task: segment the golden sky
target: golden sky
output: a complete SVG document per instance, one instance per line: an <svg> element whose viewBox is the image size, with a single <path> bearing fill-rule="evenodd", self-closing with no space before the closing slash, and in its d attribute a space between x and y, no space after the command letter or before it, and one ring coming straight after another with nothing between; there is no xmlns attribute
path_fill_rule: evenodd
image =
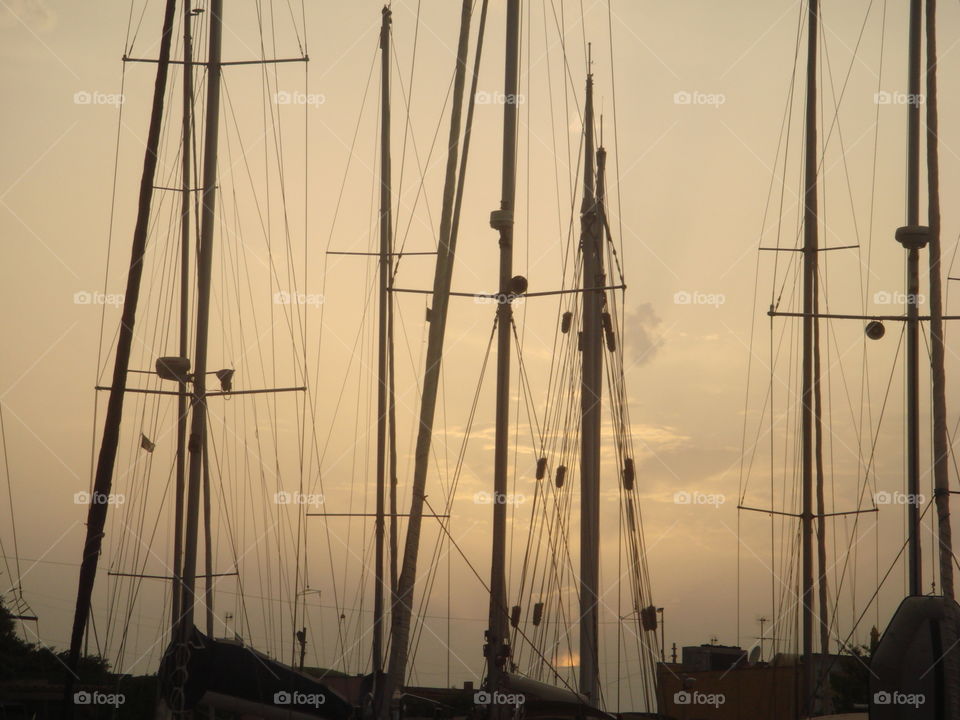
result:
<svg viewBox="0 0 960 720"><path fill-rule="evenodd" d="M772 472L777 506L791 506L795 474L797 325L776 320L772 350L766 309L780 295L782 309L797 309L796 253L758 253L758 246L796 246L798 224L805 36L796 55L801 2L781 0L609 0L575 2L524 2L515 267L537 292L569 283L570 211L577 206L586 42L592 42L597 106L609 155L610 215L628 289L624 300L626 372L654 603L666 608L666 644L752 644L775 596L787 591L790 529L778 523L773 554L769 520L736 510L741 490L746 506L769 506ZM218 572L230 570L236 541L250 617L247 640L288 657L296 514L264 508L278 490L322 493L328 512L370 511L374 464L375 266L360 256L325 256L326 251L375 249L380 2L313 0L295 8L227 1L224 60L298 56L304 38L310 64L226 68L221 125L220 199L210 367L236 367L238 388L310 385L311 412L297 395L217 401L211 427L218 449L214 531ZM108 383L133 225L155 65L119 60L157 55L161 3L6 1L0 3L2 122L0 312L0 389L24 595L40 617L40 640L60 648L67 644L86 513L73 497L88 488L106 400L91 388ZM904 216L906 13L900 3L823 2L821 41L821 243L861 247L824 254L821 277L832 312L898 313L904 254L892 237ZM437 237L459 4L452 0L394 1L393 152L396 236L408 250L433 250ZM859 323L829 325L828 510L852 510L873 447L870 492L902 490L902 371L895 363L899 326L865 347ZM162 574L170 556L173 403L130 397L127 404L115 490L127 498L112 513L94 602L99 629L127 612L130 587L107 578L106 569ZM366 671L371 523L307 519L309 582L310 662L328 666L337 660L337 607L351 610L344 624L350 671ZM499 205L504 3L491 1L453 286L469 294L495 291L498 249L487 216ZM459 452L495 308L466 298L452 303L428 495L442 504ZM482 588L455 550L447 577L445 544L414 679L424 683L446 683L449 586L451 683L479 677L486 613ZM843 640L900 547L903 508L881 504L879 513L829 524L832 597L842 576L837 634ZM149 369L155 357L176 352L172 298L177 195L157 191L132 368ZM483 578L489 571L489 506L470 501L491 486L494 388L490 371L482 390L450 530ZM944 257L951 261L960 227L949 200L960 191L958 101L960 7L943 2L940 16L941 160ZM426 329L424 295L398 296L397 375L401 512L406 510ZM544 408L556 320L556 301L531 299L516 311L534 405ZM132 632L120 664L131 673L155 668L166 614L159 582L147 579L130 611ZM515 492L530 497L536 454L523 401L514 391ZM178 183L180 77L174 68L158 184ZM616 474L605 465L603 580L612 588L617 574ZM905 590L899 563L850 642L865 642L872 621L883 625ZM218 635L242 616L234 577L217 582ZM427 289L432 281L432 258L411 256L401 263L397 286ZM511 514L511 582L515 584L530 517L521 501ZM7 555L14 554L9 502L0 500L0 538ZM723 498L714 504L677 503L677 492ZM618 607L613 601L601 618L612 641ZM158 443L153 457L137 449L141 431ZM428 522L422 546L431 555L439 534ZM948 336L948 383L959 365ZM606 677L615 671L616 649L604 653ZM299 293L299 303L273 302L277 293ZM927 587L932 561L926 536ZM256 8L263 12L263 48Z"/></svg>

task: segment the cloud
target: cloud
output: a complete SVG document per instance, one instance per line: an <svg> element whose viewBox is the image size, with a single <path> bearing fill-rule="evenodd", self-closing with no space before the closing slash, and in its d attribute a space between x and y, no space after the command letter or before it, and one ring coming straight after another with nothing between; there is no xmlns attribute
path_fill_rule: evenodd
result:
<svg viewBox="0 0 960 720"><path fill-rule="evenodd" d="M662 322L654 310L651 303L642 303L632 310L628 310L625 317L624 330L625 336L624 341L628 355L637 365L644 365L653 359L663 343L663 339L658 330Z"/></svg>
<svg viewBox="0 0 960 720"><path fill-rule="evenodd" d="M22 24L37 32L46 32L52 30L56 24L57 14L47 6L46 0L5 0L0 6L0 28L13 28Z"/></svg>

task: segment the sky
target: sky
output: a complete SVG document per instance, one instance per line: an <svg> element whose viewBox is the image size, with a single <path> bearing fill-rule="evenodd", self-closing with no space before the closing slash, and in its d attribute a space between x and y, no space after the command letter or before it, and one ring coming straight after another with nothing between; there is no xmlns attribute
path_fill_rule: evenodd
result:
<svg viewBox="0 0 960 720"><path fill-rule="evenodd" d="M609 156L610 222L627 289L622 298L625 369L652 598L664 610L666 646L717 642L752 647L765 616L788 651L795 615L795 524L736 507L796 509L798 323L765 313L799 308L798 253L758 250L797 245L806 34L797 25L806 5L791 1L532 0L524 4L515 268L536 292L572 285L587 42L591 43L597 107ZM307 492L328 512L370 512L374 498L375 265L364 257L326 254L377 248L379 2L272 3L226 2L224 60L309 57L309 62L225 69L210 366L235 368L238 389L309 386L309 392L222 400L212 409L214 566L227 574L216 582L216 635L235 633L285 659L292 650L290 599L305 587L293 568L306 566L310 662L367 670L372 526L368 520L307 518L274 502L276 492ZM89 489L106 399L93 385L109 384L156 65L121 62L121 57L154 58L158 50L161 3L4 1L0 3L2 122L0 221L5 259L0 268L0 395L4 428L3 589L19 574L24 598L40 617L38 641L63 648L69 636L86 509L74 496ZM903 307L903 251L892 239L905 208L906 14L900 3L822 2L820 73L821 243L858 248L821 253L821 287L831 312L891 314ZM866 643L872 623L883 627L905 591L903 565L896 560L903 536L903 370L897 323L888 323L885 340L867 345L859 322L835 321L824 332L827 511L879 510L828 522L833 642ZM467 299L452 302L428 494L433 500L455 495L450 528L461 550L443 544L414 679L428 684L479 679L486 608L480 581L489 569L490 506L475 501L493 479L493 382L486 373L459 475L456 467L489 338L494 307ZM171 555L172 400L128 396L111 516L93 611L99 640L125 672L155 669L169 608L163 583L104 577L107 571L164 574ZM412 252L436 249L460 3L451 0L393 1L393 157L396 242ZM487 218L500 201L504 2L490 2L453 286L465 294L495 291L498 245ZM530 394L512 390L513 448L510 585L518 586L536 458L527 406L546 407L558 317L556 301L531 298L516 310ZM156 356L176 354L177 193L157 190L132 367L149 371ZM426 331L424 294L397 294L397 399L400 508L407 508ZM949 90L960 69L960 9L943 2L938 19L944 258L950 275L959 227L949 200L959 189L958 100ZM604 457L603 582L613 589L618 573L616 468ZM181 80L173 69L158 184L178 186ZM396 286L422 290L432 285L432 257L404 257ZM932 581L934 521L925 514L925 587ZM604 677L626 695L613 650L602 656ZM928 423L923 423L923 487L930 498ZM422 548L430 555L441 538L435 523L426 523ZM615 644L618 607L603 610L607 641ZM958 364L948 336L948 402ZM141 432L158 445L153 455L139 449ZM139 387L162 387L148 375L130 380ZM922 378L923 411L930 385Z"/></svg>

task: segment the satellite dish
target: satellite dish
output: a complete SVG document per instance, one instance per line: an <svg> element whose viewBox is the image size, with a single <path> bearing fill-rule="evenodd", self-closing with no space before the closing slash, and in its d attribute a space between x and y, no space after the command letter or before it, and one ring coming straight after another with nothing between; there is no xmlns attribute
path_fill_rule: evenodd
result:
<svg viewBox="0 0 960 720"><path fill-rule="evenodd" d="M759 661L761 650L759 645L753 648L750 652L748 658L748 663L751 665L755 665Z"/></svg>

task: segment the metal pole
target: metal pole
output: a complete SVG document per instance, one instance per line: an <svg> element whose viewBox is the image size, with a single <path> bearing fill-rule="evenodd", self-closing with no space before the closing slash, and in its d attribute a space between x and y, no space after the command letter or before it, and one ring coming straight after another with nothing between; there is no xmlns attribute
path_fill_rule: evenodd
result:
<svg viewBox="0 0 960 720"><path fill-rule="evenodd" d="M601 315L605 298L602 289L583 292L581 406L581 423L580 602L579 654L580 658L579 690L594 707L599 705L598 636L600 433L602 403L603 341ZM581 208L581 249L583 256L583 288L601 288L605 286L602 249L602 233L598 221L595 176L593 89L593 74L588 74L586 86L583 197Z"/></svg>
<svg viewBox="0 0 960 720"><path fill-rule="evenodd" d="M386 458L388 369L387 365L388 295L391 242L390 115L390 65L389 60L391 11L385 6L382 12L382 22L380 39L382 76L381 81L381 144L379 302L378 355L376 515L375 526L375 587L373 627L373 678L375 693L381 687L380 677L383 667L383 633L385 584L384 579Z"/></svg>
<svg viewBox="0 0 960 720"><path fill-rule="evenodd" d="M184 0L183 20L184 24L183 81L182 156L181 247L180 272L180 304L179 351L181 357L189 357L189 318L190 236L192 193L192 152L191 142L193 130L192 107L193 95L192 19L191 0ZM175 503L172 614L171 632L179 620L182 588L183 523L184 496L186 465L187 405L187 385L185 379L179 385L179 395L177 403L177 432L175 486Z"/></svg>
<svg viewBox="0 0 960 720"><path fill-rule="evenodd" d="M202 486L202 463L206 431L206 376L208 347L209 315L215 217L221 74L221 53L223 0L210 0L208 64L201 226L197 270L197 311L191 428L189 440L189 463L183 580L182 614L177 635L179 643L187 643L194 628L194 616L200 495Z"/></svg>
<svg viewBox="0 0 960 720"><path fill-rule="evenodd" d="M117 451L127 377L143 268L143 261L149 225L151 204L155 179L176 1L166 1L150 122L145 149L144 164L139 191L137 219L133 237L125 297L117 340L113 377L104 423L104 430L94 478L93 493L88 509L86 534L80 571L64 691L63 716L69 718L73 713L73 690L83 637L90 611L91 600L102 543L107 510L106 498L110 495Z"/></svg>
<svg viewBox="0 0 960 720"><path fill-rule="evenodd" d="M817 268L818 263L817 132L817 80L818 0L809 0L805 137L804 247L803 251L804 265L803 298L804 311L803 326L802 393L802 502L801 525L802 547L802 586L801 591L803 660L800 693L801 701L798 705L799 717L808 717L814 713L813 658L813 520L814 356Z"/></svg>
<svg viewBox="0 0 960 720"><path fill-rule="evenodd" d="M485 649L488 675L487 686L491 692L497 690L511 654L509 643L509 622L506 591L506 536L509 438L511 341L512 323L511 285L513 260L513 237L516 179L517 121L517 102L519 58L519 0L508 0L506 16L506 43L502 167L502 188L500 208L491 213L491 226L499 232L499 303L497 309L497 351L493 515L493 526L489 617ZM491 704L489 717L502 717L506 708Z"/></svg>

